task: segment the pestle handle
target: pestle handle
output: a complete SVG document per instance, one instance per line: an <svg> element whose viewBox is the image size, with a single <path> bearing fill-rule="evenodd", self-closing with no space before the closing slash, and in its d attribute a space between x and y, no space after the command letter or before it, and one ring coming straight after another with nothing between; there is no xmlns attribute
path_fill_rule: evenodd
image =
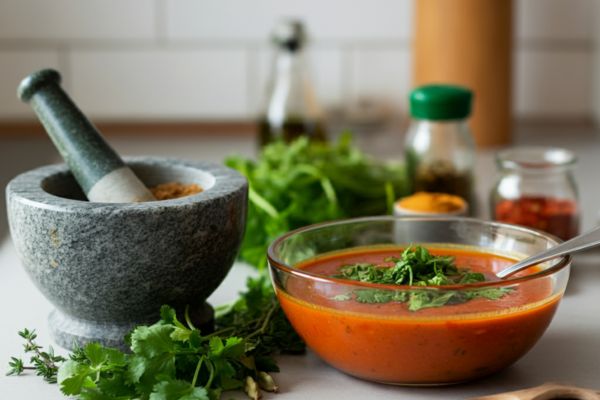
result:
<svg viewBox="0 0 600 400"><path fill-rule="evenodd" d="M97 202L135 202L156 200L152 194L103 138L99 132L64 91L60 87L61 77L57 71L50 69L44 69L31 74L20 83L17 93L19 98L32 107L42 124L89 200Z"/></svg>

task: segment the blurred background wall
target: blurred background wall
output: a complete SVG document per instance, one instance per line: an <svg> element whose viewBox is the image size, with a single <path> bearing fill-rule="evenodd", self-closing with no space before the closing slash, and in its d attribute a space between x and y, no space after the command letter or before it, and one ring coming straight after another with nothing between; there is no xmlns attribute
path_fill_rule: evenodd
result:
<svg viewBox="0 0 600 400"><path fill-rule="evenodd" d="M396 112L405 113L407 94L411 86L411 42L413 2L408 0L251 0L51 0L0 0L0 122L33 119L31 111L16 100L15 88L22 77L39 67L55 67L63 73L65 86L85 111L96 120L119 121L246 120L253 117L260 106L270 65L269 33L279 17L290 16L304 18L312 40L309 54L315 85L322 103L329 108L343 108L363 98L374 98L388 102ZM595 20L600 20L595 0L514 0L514 108L517 118L588 119L594 114L600 115L600 101L593 102L600 87L593 59L598 58L595 43L600 41L600 35L594 31Z"/></svg>
<svg viewBox="0 0 600 400"><path fill-rule="evenodd" d="M160 154L194 159L202 148L202 157L218 162L227 153L255 154L252 123L262 107L271 66L272 48L269 38L275 24L283 17L302 18L312 38L308 52L314 85L321 103L327 108L334 133L353 115L364 116L356 105L367 99L394 115L385 114L396 140L384 135L355 135L380 154L399 155L412 76L413 17L417 0L29 0L0 0L0 188L21 171L60 160L29 107L18 102L15 92L19 81L32 71L45 67L57 68L63 76L65 88L89 117L108 135L122 131L127 134L110 136L111 143L123 154ZM587 126L600 119L600 28L600 1L591 0L513 0L513 114L520 122L535 120L546 124L536 130L546 137L549 120L556 133L568 138L574 122ZM6 214L0 213L0 239L6 231ZM369 128L357 117L355 133ZM0 196L0 211L4 208L4 196Z"/></svg>

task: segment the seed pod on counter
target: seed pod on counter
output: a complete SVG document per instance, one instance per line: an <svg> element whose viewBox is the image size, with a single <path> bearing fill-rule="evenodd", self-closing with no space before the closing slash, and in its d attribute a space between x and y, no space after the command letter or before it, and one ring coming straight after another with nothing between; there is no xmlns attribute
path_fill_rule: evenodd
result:
<svg viewBox="0 0 600 400"><path fill-rule="evenodd" d="M262 395L259 387L258 384L255 379L248 375L245 379L244 390L248 397L253 400L258 400L262 398Z"/></svg>
<svg viewBox="0 0 600 400"><path fill-rule="evenodd" d="M262 371L258 371L258 383L261 389L262 389L269 392L278 392L279 388L279 387L275 382L272 376L266 372Z"/></svg>

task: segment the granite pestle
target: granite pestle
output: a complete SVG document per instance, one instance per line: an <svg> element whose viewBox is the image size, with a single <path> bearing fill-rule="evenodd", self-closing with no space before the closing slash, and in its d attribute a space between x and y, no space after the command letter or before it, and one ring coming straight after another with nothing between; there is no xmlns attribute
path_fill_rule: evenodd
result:
<svg viewBox="0 0 600 400"><path fill-rule="evenodd" d="M56 70L44 69L27 76L20 84L17 93L19 98L32 107L56 147L89 200L95 202L121 203L151 201L155 199L153 195L103 138L100 133L64 91L60 86L61 76Z"/></svg>

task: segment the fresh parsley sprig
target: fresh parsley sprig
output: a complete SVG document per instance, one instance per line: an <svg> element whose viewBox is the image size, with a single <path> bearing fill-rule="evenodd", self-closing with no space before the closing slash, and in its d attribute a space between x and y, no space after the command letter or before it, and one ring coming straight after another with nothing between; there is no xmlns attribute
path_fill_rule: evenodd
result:
<svg viewBox="0 0 600 400"><path fill-rule="evenodd" d="M252 400L260 398L262 390L274 392L279 389L270 373L278 371L273 355L277 353L296 353L304 351L304 344L291 327L285 317L265 276L261 274L259 278L248 280L246 292L234 303L218 308L215 332L204 333L195 328L187 314L180 320L172 307L162 306L160 314L162 319L150 326L138 326L128 337L131 353L126 353L94 343L90 343L74 351L68 360L54 354L51 348L46 352L34 342L36 335L34 331L25 330L19 333L26 340L25 351L34 353L33 367L26 367L21 359L13 357L9 363L9 374L21 374L26 369L34 369L49 382L58 382L63 394L85 400L118 400L138 399L161 400L217 400L225 390L244 390Z"/></svg>
<svg viewBox="0 0 600 400"><path fill-rule="evenodd" d="M400 257L390 257L384 260L388 264L378 265L366 263L358 263L341 266L336 277L363 282L396 285L424 286L424 289L410 290L357 289L349 293L341 294L333 297L334 300L343 301L353 300L363 303L383 303L394 302L407 303L409 311L417 311L421 309L463 303L478 297L496 300L502 297L512 289L505 288L485 288L458 290L448 290L426 289L427 286L439 286L455 284L467 284L485 281L485 275L464 269L460 269L455 265L454 258L450 256L434 256L423 246L409 246L402 253Z"/></svg>

